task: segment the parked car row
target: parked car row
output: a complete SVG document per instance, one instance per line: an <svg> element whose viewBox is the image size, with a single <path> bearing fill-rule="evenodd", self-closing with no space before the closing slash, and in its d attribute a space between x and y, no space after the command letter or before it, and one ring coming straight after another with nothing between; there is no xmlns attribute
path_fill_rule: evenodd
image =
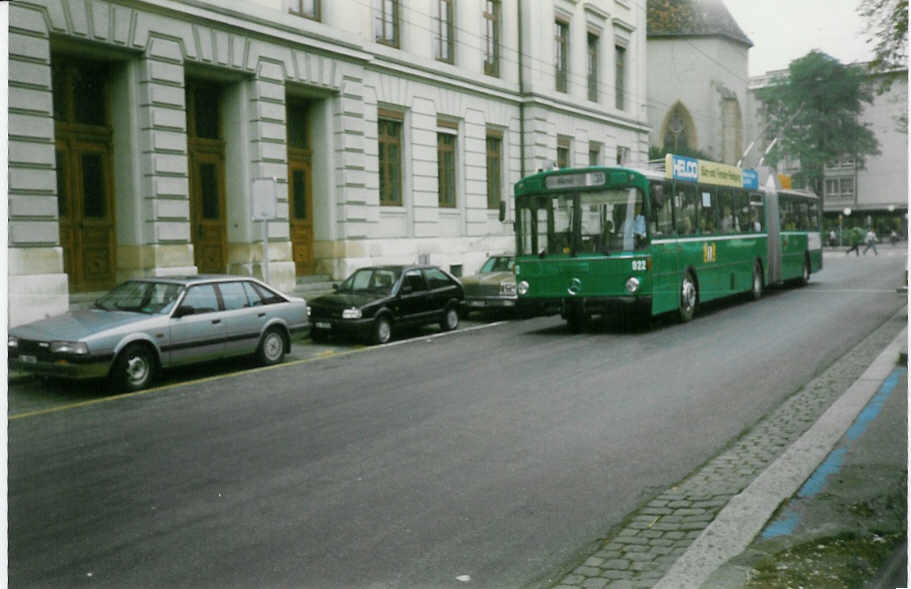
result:
<svg viewBox="0 0 911 589"><path fill-rule="evenodd" d="M427 265L386 265L359 269L335 287L335 292L309 301L283 294L254 278L216 275L144 278L125 281L94 302L94 307L10 328L8 340L9 368L40 375L75 379L106 378L117 390L134 391L147 387L161 370L187 364L253 354L264 366L279 363L290 350L292 334L309 327L312 341L319 342L338 335L360 337L377 344L387 343L399 328L437 323L444 332L458 328L460 315L480 308L516 308L516 295L512 256L493 256L484 263L479 274L461 281L439 267Z"/></svg>

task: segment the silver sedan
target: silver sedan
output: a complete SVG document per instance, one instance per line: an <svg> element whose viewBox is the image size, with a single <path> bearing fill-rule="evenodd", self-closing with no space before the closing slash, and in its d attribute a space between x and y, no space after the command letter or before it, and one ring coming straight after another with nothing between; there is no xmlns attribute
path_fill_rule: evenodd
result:
<svg viewBox="0 0 911 589"><path fill-rule="evenodd" d="M237 276L196 275L194 276L139 279L124 282L96 301L93 307L11 328L8 339L9 368L41 375L71 378L108 378L116 389L130 391L146 387L161 369L234 356L255 354L263 365L280 363L291 347L291 334L307 327L306 301L285 295L255 279Z"/></svg>

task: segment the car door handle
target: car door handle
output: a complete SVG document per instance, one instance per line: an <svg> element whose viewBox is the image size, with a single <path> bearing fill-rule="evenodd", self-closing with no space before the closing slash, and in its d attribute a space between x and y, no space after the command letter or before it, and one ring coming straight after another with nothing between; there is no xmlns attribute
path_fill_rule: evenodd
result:
<svg viewBox="0 0 911 589"><path fill-rule="evenodd" d="M210 322L213 324L217 324L221 323L221 319L214 319Z"/></svg>
<svg viewBox="0 0 911 589"><path fill-rule="evenodd" d="M265 317L266 315L265 311L257 314L257 317Z"/></svg>

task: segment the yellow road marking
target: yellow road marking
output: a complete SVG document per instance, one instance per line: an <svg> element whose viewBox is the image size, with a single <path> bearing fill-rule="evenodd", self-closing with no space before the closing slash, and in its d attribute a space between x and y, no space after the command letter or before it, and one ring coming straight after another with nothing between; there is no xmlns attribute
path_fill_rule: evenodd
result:
<svg viewBox="0 0 911 589"><path fill-rule="evenodd" d="M271 366L260 367L213 376L178 382L142 390L130 393L126 393L33 411L15 414L8 416L8 421L16 420L65 411L92 405L145 395L170 389L180 386L195 385L235 376L256 373L286 367L309 363L327 358L344 356L371 349L365 346L361 346L354 349L341 351L327 350L313 357L290 361Z"/></svg>

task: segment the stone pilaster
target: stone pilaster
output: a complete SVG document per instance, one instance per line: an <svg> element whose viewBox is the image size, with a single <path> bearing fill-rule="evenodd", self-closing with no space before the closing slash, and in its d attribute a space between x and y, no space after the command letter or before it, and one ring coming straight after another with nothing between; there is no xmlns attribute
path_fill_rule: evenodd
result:
<svg viewBox="0 0 911 589"><path fill-rule="evenodd" d="M9 173L8 210L9 322L12 326L66 311L68 304L68 281L63 269L63 253L59 241L59 231L49 33L44 16L40 10L14 3L10 7L9 48L9 106L8 111Z"/></svg>

